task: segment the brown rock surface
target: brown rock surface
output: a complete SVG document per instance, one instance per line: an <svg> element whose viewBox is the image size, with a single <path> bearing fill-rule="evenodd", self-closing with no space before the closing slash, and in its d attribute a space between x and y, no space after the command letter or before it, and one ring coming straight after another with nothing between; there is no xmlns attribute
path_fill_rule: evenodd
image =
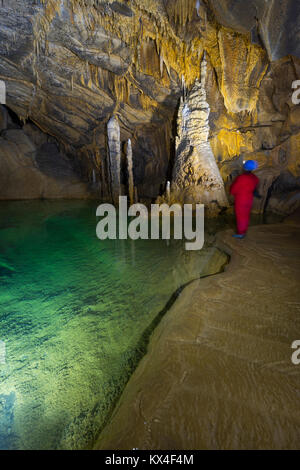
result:
<svg viewBox="0 0 300 470"><path fill-rule="evenodd" d="M5 81L7 92L6 105L25 121L29 119L36 124L46 133L55 137L65 150L79 162L82 170L82 179L101 182L100 197L107 198L109 192L105 182L109 180L106 141L106 126L112 115L116 115L120 123L121 143L132 140L134 182L141 198L157 198L172 173L174 158L178 104L183 92L182 78L190 91L199 77L201 59L205 51L210 64L206 92L211 112L209 118L209 142L225 183L239 170L243 159L271 151L284 144L287 150L286 161L297 171L299 142L294 137L300 130L298 106L291 102L292 82L300 78L300 62L298 34L299 3L294 0L254 0L248 3L243 0L204 0L198 3L194 0L47 0L4 0L0 8L0 80ZM126 175L122 174L121 183L126 186ZM0 116L1 130L6 117Z"/></svg>
<svg viewBox="0 0 300 470"><path fill-rule="evenodd" d="M95 197L95 193L90 185L80 179L71 160L65 155L60 152L59 147L55 139L43 133L39 128L32 124L27 124L22 128L9 128L1 131L0 140L0 200L5 200L51 198L83 199ZM6 109L0 106L0 111Z"/></svg>
<svg viewBox="0 0 300 470"><path fill-rule="evenodd" d="M300 225L298 216L283 224L254 226L250 228L247 238L241 241L233 239L229 230L218 235L218 245L231 255L231 260L224 273L196 281L187 287L153 333L148 350L129 382L109 423L102 433L95 448L103 449L299 449L300 435L299 390L300 384L300 367L291 362L292 342L300 338L300 298L299 291L300 269Z"/></svg>
<svg viewBox="0 0 300 470"><path fill-rule="evenodd" d="M207 0L220 23L242 32L251 32L251 40L255 43L264 44L271 60L275 60L289 54L293 54L300 57L300 53L299 44L293 40L299 33L299 26L300 6L298 0L253 0L245 2L244 0Z"/></svg>

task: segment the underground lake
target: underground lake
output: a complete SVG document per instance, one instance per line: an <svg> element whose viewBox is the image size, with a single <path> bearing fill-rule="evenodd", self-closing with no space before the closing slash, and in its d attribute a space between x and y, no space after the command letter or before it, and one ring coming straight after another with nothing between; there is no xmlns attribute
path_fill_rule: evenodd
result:
<svg viewBox="0 0 300 470"><path fill-rule="evenodd" d="M155 321L175 298L180 288L191 280L217 272L226 264L228 258L209 242L200 251L185 251L184 240L99 240L96 236L96 202L74 201L19 201L0 203L0 297L1 301L0 322L0 336L4 357L0 366L0 449L88 449L103 427L132 372L145 351L147 340ZM206 240L212 240L214 231L223 225L218 220L218 227L210 220Z"/></svg>

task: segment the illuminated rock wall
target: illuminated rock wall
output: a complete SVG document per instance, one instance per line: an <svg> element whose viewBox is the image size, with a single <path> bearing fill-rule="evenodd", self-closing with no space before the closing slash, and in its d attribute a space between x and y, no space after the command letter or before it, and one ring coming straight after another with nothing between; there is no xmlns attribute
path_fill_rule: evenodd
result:
<svg viewBox="0 0 300 470"><path fill-rule="evenodd" d="M267 3L256 0L252 2L236 1L234 5L228 0L204 0L197 2L192 0L58 0L4 0L0 8L0 79L6 82L7 104L24 122L30 118L41 130L57 139L63 152L78 162L82 181L101 181L100 196L109 200L107 148L107 124L112 115L116 115L120 124L121 159L125 158L123 143L130 138L132 143L134 180L141 199L153 200L164 191L167 180L171 179L175 158L176 121L183 80L189 93L200 76L200 64L205 50L209 65L206 86L207 101L210 107L208 140L227 190L232 178L240 171L242 159L257 158L261 165L261 173L265 181L271 181L268 175L270 167L277 178L285 172L291 173L296 182L299 177L298 137L300 130L299 107L291 102L292 82L300 78L299 42L296 37L299 20L299 8L289 0ZM274 164L279 146L285 153L284 163ZM121 181L125 182L121 168Z"/></svg>

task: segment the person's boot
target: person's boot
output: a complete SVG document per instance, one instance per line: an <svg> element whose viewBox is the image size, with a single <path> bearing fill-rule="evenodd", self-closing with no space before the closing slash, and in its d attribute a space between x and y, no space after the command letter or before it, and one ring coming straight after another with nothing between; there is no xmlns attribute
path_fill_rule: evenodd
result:
<svg viewBox="0 0 300 470"><path fill-rule="evenodd" d="M233 234L232 236L235 238L242 239L245 237L245 234Z"/></svg>

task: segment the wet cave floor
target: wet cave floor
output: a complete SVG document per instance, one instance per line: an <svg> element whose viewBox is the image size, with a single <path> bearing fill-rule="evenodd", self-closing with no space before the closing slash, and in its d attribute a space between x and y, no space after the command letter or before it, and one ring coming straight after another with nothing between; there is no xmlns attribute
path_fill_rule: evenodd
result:
<svg viewBox="0 0 300 470"><path fill-rule="evenodd" d="M151 337L146 354L131 377L111 418L95 445L95 449L168 449L181 450L208 449L212 450L291 449L299 449L300 435L299 393L300 387L300 295L299 291L300 273L300 213L279 224L251 226L245 240L232 239L232 229L219 232L216 237L215 245L230 255L230 260L222 273L194 281L188 285L163 318Z"/></svg>

